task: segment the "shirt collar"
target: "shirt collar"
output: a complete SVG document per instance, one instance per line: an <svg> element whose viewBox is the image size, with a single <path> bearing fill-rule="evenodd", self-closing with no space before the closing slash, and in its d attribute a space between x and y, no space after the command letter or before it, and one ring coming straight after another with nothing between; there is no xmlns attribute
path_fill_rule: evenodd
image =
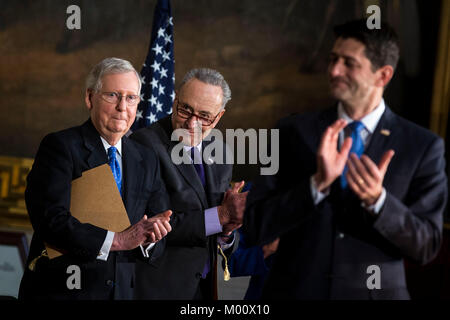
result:
<svg viewBox="0 0 450 320"><path fill-rule="evenodd" d="M121 157L122 153L121 150L122 146L122 142L121 138L115 146L114 146L117 150L118 153ZM107 154L108 152L108 150L111 146L104 138L100 136L101 140L106 151Z"/></svg>
<svg viewBox="0 0 450 320"><path fill-rule="evenodd" d="M386 106L385 105L384 99L382 97L380 104L372 111L360 120L364 125L367 130L372 134L375 130L376 126L377 126L380 119L385 110ZM341 102L339 102L338 105L338 118L346 120L348 124L349 123L353 122L355 120L352 119L347 115Z"/></svg>
<svg viewBox="0 0 450 320"><path fill-rule="evenodd" d="M195 146L201 155L202 147L202 142L201 142L196 146ZM190 152L190 151L192 147L190 146L184 145L183 147L186 152Z"/></svg>

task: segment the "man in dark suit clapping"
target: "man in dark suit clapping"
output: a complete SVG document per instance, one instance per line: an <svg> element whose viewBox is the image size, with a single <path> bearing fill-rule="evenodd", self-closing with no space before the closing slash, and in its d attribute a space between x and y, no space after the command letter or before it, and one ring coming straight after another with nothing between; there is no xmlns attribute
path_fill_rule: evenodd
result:
<svg viewBox="0 0 450 320"><path fill-rule="evenodd" d="M335 106L322 112L291 116L280 121L280 169L277 175L261 177L249 193L244 225L250 244L269 242L280 236L277 254L264 289L263 297L279 299L408 299L403 261L406 257L425 264L435 257L442 241L443 213L447 200L447 188L443 140L434 134L394 114L384 102L383 93L394 73L399 57L399 45L395 34L389 26L382 24L380 29L369 30L364 19L335 27L336 40L330 55L328 74L331 94L338 101Z"/></svg>
<svg viewBox="0 0 450 320"><path fill-rule="evenodd" d="M147 280L136 284L137 299L187 299L210 300L215 297L216 275L216 264L218 245L222 251L229 249L234 240L226 237L242 223L243 212L245 207L246 193L237 193L243 182L236 184L233 189L228 190L232 175L232 164L226 163L225 159L218 156L220 149L226 158L227 149L219 139L212 141L210 134L225 112L225 105L231 97L231 90L222 75L214 70L203 68L190 70L182 81L173 103L173 114L160 120L149 127L137 131L130 137L141 143L153 147L159 158L163 179L169 194L173 211L173 230L167 238L167 249L157 266L137 265L138 274ZM216 147L216 157L209 157L205 149L210 147L213 143ZM183 161L179 163L172 157L179 154L173 150L183 150ZM179 142L177 137L182 138L182 146Z"/></svg>
<svg viewBox="0 0 450 320"><path fill-rule="evenodd" d="M169 203L160 175L159 163L153 151L124 137L135 118L141 85L140 76L128 61L115 58L107 58L94 67L87 79L85 101L91 117L82 125L47 135L41 143L31 171L27 178L27 185L25 196L27 208L34 231L26 269L21 284L19 294L19 299L132 299L135 279L134 268L136 259L141 259L150 264L154 263L164 250L164 236L171 231ZM112 232L87 223L82 223L71 215L71 181L81 176L83 172L109 162L132 226L121 232ZM77 289L67 285L69 266L78 266L80 271L80 285ZM45 255L44 242L61 250L66 254L50 260Z"/></svg>

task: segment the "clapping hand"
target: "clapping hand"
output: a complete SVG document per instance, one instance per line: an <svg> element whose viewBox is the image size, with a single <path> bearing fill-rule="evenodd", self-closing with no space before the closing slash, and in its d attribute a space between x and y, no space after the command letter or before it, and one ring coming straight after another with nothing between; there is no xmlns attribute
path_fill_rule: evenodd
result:
<svg viewBox="0 0 450 320"><path fill-rule="evenodd" d="M377 165L366 155L362 155L360 159L354 154L351 154L347 162L348 168L346 175L349 186L356 195L363 201L365 205L370 206L376 203L382 192L384 176L385 176L388 166L394 154L394 150L389 150L384 153L378 165Z"/></svg>
<svg viewBox="0 0 450 320"><path fill-rule="evenodd" d="M219 220L223 228L223 234L228 235L233 231L241 227L246 204L246 198L249 192L238 193L245 183L246 182L242 181L234 184L234 185L231 189L226 191L221 206L218 207Z"/></svg>
<svg viewBox="0 0 450 320"><path fill-rule="evenodd" d="M116 233L114 235L113 243L111 247L111 251L127 250L131 250L142 244L154 243L160 240L172 230L169 222L172 211L168 210L164 212L149 218L145 215L139 222L131 226L122 232Z"/></svg>
<svg viewBox="0 0 450 320"><path fill-rule="evenodd" d="M346 120L339 119L329 126L322 136L317 155L317 171L314 177L318 191L321 192L329 187L335 180L335 179L341 175L344 169L352 143L352 139L349 137L345 139L340 151L337 149L339 133L347 124Z"/></svg>

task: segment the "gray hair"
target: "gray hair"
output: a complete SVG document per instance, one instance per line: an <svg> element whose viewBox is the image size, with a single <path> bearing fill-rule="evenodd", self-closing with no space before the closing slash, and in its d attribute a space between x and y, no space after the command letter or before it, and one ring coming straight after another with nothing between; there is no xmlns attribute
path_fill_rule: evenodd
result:
<svg viewBox="0 0 450 320"><path fill-rule="evenodd" d="M216 86L220 86L222 90L223 95L222 104L222 109L224 109L226 104L231 98L231 92L230 88L228 84L222 75L217 71L212 69L206 68L196 68L198 69L193 69L187 72L184 77L180 85L180 88L190 80L194 78L204 83Z"/></svg>
<svg viewBox="0 0 450 320"><path fill-rule="evenodd" d="M99 63L92 69L87 77L86 82L86 89L90 89L98 92L102 87L102 76L109 74L117 74L131 72L135 72L138 81L139 87L138 94L140 94L142 83L141 77L130 62L126 60L118 58L110 57L112 58L106 58Z"/></svg>

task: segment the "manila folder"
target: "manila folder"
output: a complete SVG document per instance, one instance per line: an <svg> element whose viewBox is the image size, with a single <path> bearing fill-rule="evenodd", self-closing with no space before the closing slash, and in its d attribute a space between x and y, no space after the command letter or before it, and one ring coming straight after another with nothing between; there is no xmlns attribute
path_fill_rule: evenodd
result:
<svg viewBox="0 0 450 320"><path fill-rule="evenodd" d="M130 226L130 222L120 194L111 170L108 164L105 164L83 172L81 177L72 181L70 210L72 216L76 218L82 223L88 223L107 230L115 232L121 232ZM47 253L50 259L57 257L63 254L64 252L46 244Z"/></svg>

